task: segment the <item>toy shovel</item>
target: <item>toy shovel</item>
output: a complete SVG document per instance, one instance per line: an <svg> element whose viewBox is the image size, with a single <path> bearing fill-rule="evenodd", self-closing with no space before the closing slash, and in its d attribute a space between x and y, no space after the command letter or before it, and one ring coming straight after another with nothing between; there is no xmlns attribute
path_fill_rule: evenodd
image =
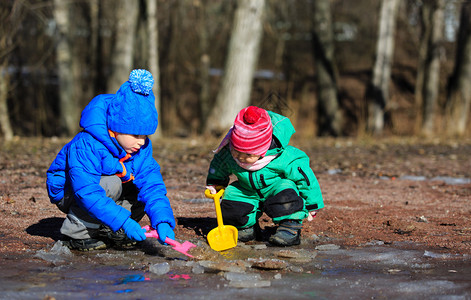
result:
<svg viewBox="0 0 471 300"><path fill-rule="evenodd" d="M197 246L192 243L186 240L184 243L180 243L167 237L164 242L174 247L173 248L173 249L189 257L194 258L193 256L188 253L188 250L192 248ZM145 232L146 237L159 238L159 236L156 230L151 228L151 227L147 225L143 227L142 228L146 230L146 234Z"/></svg>
<svg viewBox="0 0 471 300"><path fill-rule="evenodd" d="M216 212L217 217L218 227L213 229L209 232L207 236L208 242L211 248L216 251L222 251L236 246L238 237L238 230L234 226L228 225L224 225L220 205L220 197L224 194L224 189L222 189L216 194L211 194L210 190L206 188L205 193L206 198L213 198L215 206Z"/></svg>

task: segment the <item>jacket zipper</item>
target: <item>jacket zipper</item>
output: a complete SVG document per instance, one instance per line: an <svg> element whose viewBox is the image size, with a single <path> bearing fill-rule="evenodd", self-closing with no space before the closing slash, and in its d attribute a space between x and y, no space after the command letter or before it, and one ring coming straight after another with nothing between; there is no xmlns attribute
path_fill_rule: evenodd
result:
<svg viewBox="0 0 471 300"><path fill-rule="evenodd" d="M302 167L298 167L298 171L299 171L306 181L307 182L307 186L310 186L310 182L307 176L301 168Z"/></svg>
<svg viewBox="0 0 471 300"><path fill-rule="evenodd" d="M267 184L265 183L264 176L262 173L260 176L260 180L262 184L263 187L267 187Z"/></svg>
<svg viewBox="0 0 471 300"><path fill-rule="evenodd" d="M263 194L261 193L259 189L256 188L253 178L253 172L249 172L249 178L250 184L251 184L253 189L255 189L260 198L263 198Z"/></svg>

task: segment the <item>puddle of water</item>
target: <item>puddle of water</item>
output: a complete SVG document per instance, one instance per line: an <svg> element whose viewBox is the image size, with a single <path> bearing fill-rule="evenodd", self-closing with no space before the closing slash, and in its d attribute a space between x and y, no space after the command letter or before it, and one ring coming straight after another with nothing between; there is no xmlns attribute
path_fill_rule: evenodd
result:
<svg viewBox="0 0 471 300"><path fill-rule="evenodd" d="M469 178L461 178L438 176L430 179L432 181L443 181L446 183L444 184L452 185L456 185L467 184L471 183L471 179Z"/></svg>
<svg viewBox="0 0 471 300"><path fill-rule="evenodd" d="M457 185L470 184L471 182L471 178L454 177L444 176L437 176L432 178L428 178L425 176L408 175L404 175L397 178L399 180L422 181L441 181L448 185ZM329 175L333 175L340 174L342 173L342 169L330 169L325 172ZM390 180L391 178L392 177L385 176L381 176L378 178L385 180Z"/></svg>
<svg viewBox="0 0 471 300"><path fill-rule="evenodd" d="M424 176L419 176L405 175L398 178L400 180L421 181L428 181L426 180L433 181L441 181L448 185L458 185L469 184L471 183L471 179L469 178L454 177L442 176L438 176L431 178L430 179Z"/></svg>
<svg viewBox="0 0 471 300"><path fill-rule="evenodd" d="M377 245L351 249L335 249L328 247L322 251L315 250L313 245L287 249L257 245L256 248L240 245L223 254L225 262L246 262L252 259L274 259L286 262L287 268L280 270L263 270L247 267L239 274L232 272L205 272L199 261L187 261L180 258L151 255L139 250L123 252L110 250L88 253L67 252L56 246L47 251L35 253L42 259L19 264L13 259L0 261L0 299L43 299L46 295L58 299L208 299L236 297L244 299L377 299L471 299L471 261L469 256L459 256L434 252L405 249L399 244L388 245ZM169 263L169 272L160 275L149 271L151 266ZM278 257L282 249L286 258Z"/></svg>

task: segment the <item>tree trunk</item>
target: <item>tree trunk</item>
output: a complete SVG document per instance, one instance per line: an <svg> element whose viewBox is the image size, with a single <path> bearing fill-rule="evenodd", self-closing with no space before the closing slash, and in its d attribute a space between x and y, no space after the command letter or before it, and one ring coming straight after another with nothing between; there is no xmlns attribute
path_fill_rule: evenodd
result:
<svg viewBox="0 0 471 300"><path fill-rule="evenodd" d="M70 8L70 2L66 1L56 0L54 2L54 16L57 24L58 34L57 46L56 50L57 52L56 56L58 68L59 88L60 105L61 131L68 136L72 136L77 132L79 124L80 110L77 105L78 101L75 90L75 86L79 84L75 79L74 61L71 42L72 38L70 19L71 19Z"/></svg>
<svg viewBox="0 0 471 300"><path fill-rule="evenodd" d="M207 121L211 119L209 115L210 113L210 73L209 75L211 59L209 52L209 36L206 18L208 17L206 12L207 4L205 2L198 6L198 29L199 51L199 56L200 58L198 70L199 96L199 101L200 105L199 110L200 125L199 132L203 131Z"/></svg>
<svg viewBox="0 0 471 300"><path fill-rule="evenodd" d="M153 90L155 97L155 106L157 110L159 118L159 125L155 133L152 137L154 141L162 135L161 124L161 116L160 118L161 112L160 85L160 72L158 52L158 39L157 4L157 0L146 0L147 18L148 31L149 43L149 70L152 74L154 79L154 85Z"/></svg>
<svg viewBox="0 0 471 300"><path fill-rule="evenodd" d="M96 85L98 72L97 71L100 66L98 66L98 58L100 53L99 49L100 29L100 9L99 0L90 0L90 10L89 8L90 16L90 49L89 53L90 57L90 64L91 64L89 69L90 73L90 78L91 82L85 86L89 87L88 89L88 93L93 95L97 89Z"/></svg>
<svg viewBox="0 0 471 300"><path fill-rule="evenodd" d="M417 113L415 122L416 124L415 132L420 132L423 120L421 112L423 106L423 102L425 63L427 57L431 28L432 30L431 21L431 6L425 4L431 2L427 2L422 5L420 12L420 38L418 55L417 70L414 95L415 99L415 111L419 113Z"/></svg>
<svg viewBox="0 0 471 300"><path fill-rule="evenodd" d="M225 69L225 73L222 80L222 86L217 96L215 105L212 110L211 117L211 122L207 122L206 131L221 134L231 126L238 112L250 103L250 96L254 73L257 65L260 45L262 38L263 30L262 25L264 12L265 0L240 0L236 9Z"/></svg>
<svg viewBox="0 0 471 300"><path fill-rule="evenodd" d="M1 22L0 27L0 132L2 134L5 141L11 141L13 138L13 131L11 125L10 116L8 106L8 89L10 85L10 77L8 71L8 67L10 54L15 48L12 40L19 26L11 20L11 12L13 8L5 5L0 11ZM14 7L14 2L10 4Z"/></svg>
<svg viewBox="0 0 471 300"><path fill-rule="evenodd" d="M394 47L394 35L396 23L396 17L400 0L382 0L379 24L379 33L378 37L375 64L373 70L373 78L367 90L366 95L368 110L367 131L376 134L381 134L384 128L384 115L389 102L389 86Z"/></svg>
<svg viewBox="0 0 471 300"><path fill-rule="evenodd" d="M6 61L0 68L0 128L3 135L5 141L11 141L13 138L13 132L10 121L7 102L8 96L9 77L7 71L6 65Z"/></svg>
<svg viewBox="0 0 471 300"><path fill-rule="evenodd" d="M133 56L135 45L135 40L138 17L139 9L139 1L117 0L116 3L117 10L116 15L116 34L114 49L112 54L111 69L111 73L108 80L107 89L110 93L115 93L123 83L128 80L129 75L133 68Z"/></svg>
<svg viewBox="0 0 471 300"><path fill-rule="evenodd" d="M161 101L161 123L163 132L167 134L172 135L177 126L178 121L177 108L177 102L179 98L179 86L178 84L179 78L177 70L177 53L179 48L179 40L182 32L181 23L182 14L181 12L183 1L168 1L161 3L166 6L164 10L169 11L167 30L168 30L167 37L162 46L161 60L163 72L166 75L161 78L162 85L159 92L166 98Z"/></svg>
<svg viewBox="0 0 471 300"><path fill-rule="evenodd" d="M424 8L430 6L428 15L429 21L426 23L430 24L430 28L427 43L427 51L423 67L423 84L421 93L423 97L422 120L421 133L426 136L431 136L435 130L434 125L436 121L436 111L439 89L440 67L440 55L442 50L444 19L444 12L445 0L424 1Z"/></svg>
<svg viewBox="0 0 471 300"><path fill-rule="evenodd" d="M463 136L466 130L471 103L471 20L471 1L468 0L462 3L460 22L457 43L457 50L454 70L449 82L447 105L446 104L447 134L453 136Z"/></svg>
<svg viewBox="0 0 471 300"><path fill-rule="evenodd" d="M342 129L342 115L339 106L337 90L337 72L334 61L334 47L333 32L329 0L318 0L314 2L314 18L313 47L316 75L317 91L319 102L319 110L320 130L319 134L324 135L329 135L340 136Z"/></svg>

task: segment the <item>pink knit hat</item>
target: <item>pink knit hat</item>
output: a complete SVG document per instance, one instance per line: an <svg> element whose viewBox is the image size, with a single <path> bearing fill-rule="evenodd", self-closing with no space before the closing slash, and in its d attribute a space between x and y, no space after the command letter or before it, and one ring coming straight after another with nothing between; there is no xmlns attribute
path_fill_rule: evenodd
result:
<svg viewBox="0 0 471 300"><path fill-rule="evenodd" d="M233 125L231 139L231 144L234 149L240 152L256 155L264 156L268 150L271 144L273 128L272 125L271 120L266 110L254 106L250 106L243 109L238 113Z"/></svg>

